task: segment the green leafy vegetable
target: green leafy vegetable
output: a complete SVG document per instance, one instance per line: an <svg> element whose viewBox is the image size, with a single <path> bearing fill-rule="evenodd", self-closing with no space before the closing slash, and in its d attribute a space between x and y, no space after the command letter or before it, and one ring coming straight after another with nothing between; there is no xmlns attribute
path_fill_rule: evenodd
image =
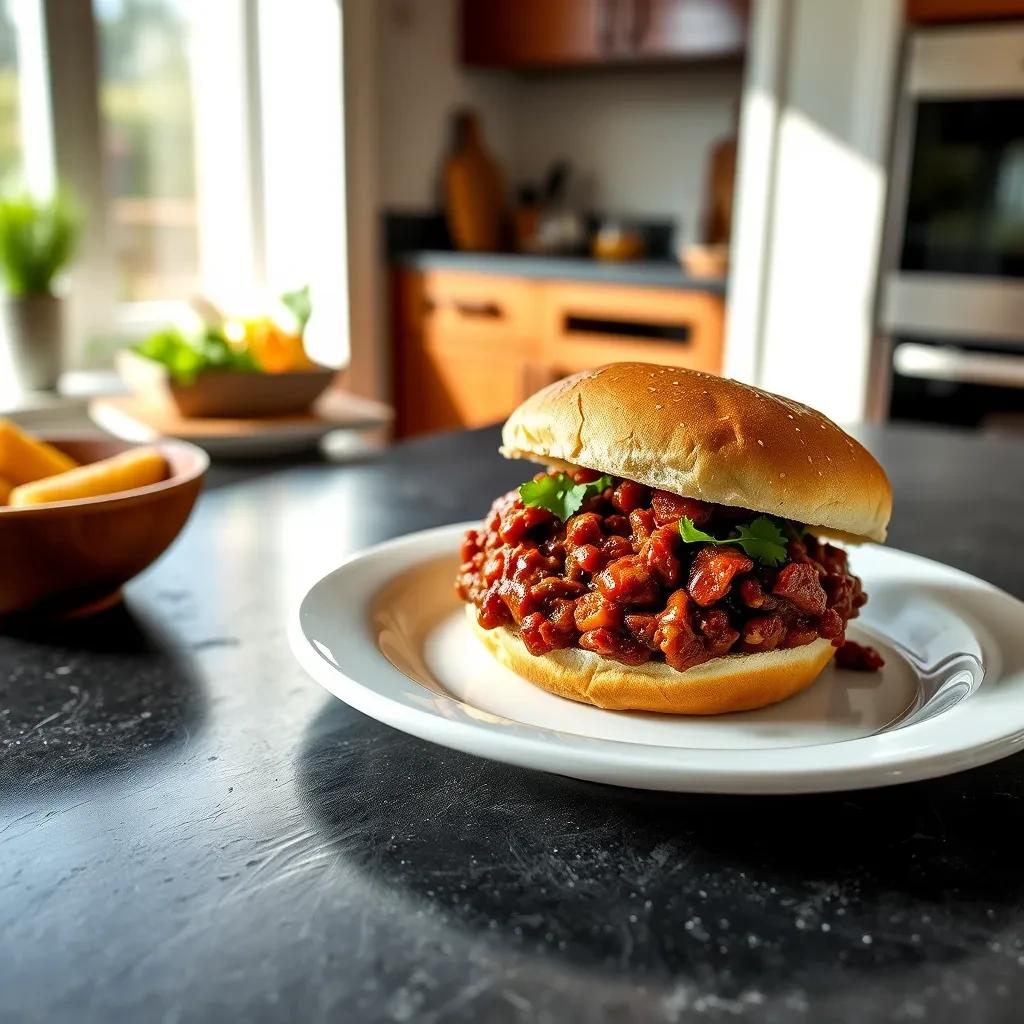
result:
<svg viewBox="0 0 1024 1024"><path fill-rule="evenodd" d="M281 297L281 301L291 312L295 316L299 334L303 333L312 313L312 307L310 287L307 285L300 289L284 293Z"/></svg>
<svg viewBox="0 0 1024 1024"><path fill-rule="evenodd" d="M564 522L578 511L586 499L600 493L612 484L612 478L606 475L593 482L584 484L576 484L568 474L558 473L545 476L538 480L530 480L519 487L519 493L525 506L545 508Z"/></svg>
<svg viewBox="0 0 1024 1024"><path fill-rule="evenodd" d="M197 375L206 370L227 370L243 372L254 372L259 369L248 351L236 351L218 330L210 328L195 338L190 338L177 328L169 328L152 335L134 348L136 352L165 366L177 383L187 385L193 383Z"/></svg>
<svg viewBox="0 0 1024 1024"><path fill-rule="evenodd" d="M788 555L785 534L778 524L768 516L759 516L747 525L737 526L738 537L719 539L698 529L689 517L684 517L679 520L679 531L685 543L734 544L740 546L749 557L768 566L775 566L786 560Z"/></svg>

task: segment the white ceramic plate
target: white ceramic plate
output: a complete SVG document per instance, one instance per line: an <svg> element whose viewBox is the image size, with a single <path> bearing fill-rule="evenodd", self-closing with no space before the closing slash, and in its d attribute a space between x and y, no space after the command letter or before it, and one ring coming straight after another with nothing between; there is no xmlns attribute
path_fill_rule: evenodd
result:
<svg viewBox="0 0 1024 1024"><path fill-rule="evenodd" d="M712 717L683 717L606 711L548 695L497 664L472 634L453 590L461 536L468 523L423 532L376 546L347 562L313 586L290 623L290 643L301 664L326 689L369 716L423 739L499 761L598 782L660 790L733 793L795 793L881 786L947 774L1003 757L1024 747L1024 604L972 576L917 556L872 545L853 550L850 564L864 580L870 600L848 635L876 646L887 661L881 673L860 673L829 667L807 692L765 710Z"/></svg>

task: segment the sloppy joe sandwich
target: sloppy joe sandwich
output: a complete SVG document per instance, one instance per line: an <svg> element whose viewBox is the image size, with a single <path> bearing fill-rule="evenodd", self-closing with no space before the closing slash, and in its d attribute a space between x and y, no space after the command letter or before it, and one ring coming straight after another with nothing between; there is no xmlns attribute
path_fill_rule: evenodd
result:
<svg viewBox="0 0 1024 1024"><path fill-rule="evenodd" d="M465 534L456 586L476 634L500 662L551 693L601 707L685 714L711 714L760 708L808 688L834 656L845 667L872 671L883 663L875 650L846 641L846 627L868 598L843 549L832 542L884 541L891 510L891 488L884 471L868 451L825 416L795 401L709 374L641 363L617 363L566 378L533 395L514 412L503 427L502 455L538 463L546 468L494 503L482 526Z"/></svg>

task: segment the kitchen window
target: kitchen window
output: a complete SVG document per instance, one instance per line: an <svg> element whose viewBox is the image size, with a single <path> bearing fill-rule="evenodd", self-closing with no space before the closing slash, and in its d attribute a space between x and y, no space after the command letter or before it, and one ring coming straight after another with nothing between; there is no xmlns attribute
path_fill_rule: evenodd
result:
<svg viewBox="0 0 1024 1024"><path fill-rule="evenodd" d="M70 276L69 354L73 367L106 365L115 349L173 320L191 297L201 292L231 307L308 284L312 286L315 313L309 328L320 359L337 365L347 359L346 259L345 245L341 4L338 0L309 0L285 5L269 0L0 0L0 179L23 178L32 189L45 193L62 181L76 194L87 215L80 249Z"/></svg>
<svg viewBox="0 0 1024 1024"><path fill-rule="evenodd" d="M21 129L19 111L18 55L15 28L10 9L11 0L0 0L0 181L8 179L21 171Z"/></svg>
<svg viewBox="0 0 1024 1024"><path fill-rule="evenodd" d="M94 0L99 56L99 106L102 129L102 150L109 205L106 215L111 243L116 299L121 302L164 300L188 295L197 289L199 272L194 123L190 69L188 12L184 0Z"/></svg>

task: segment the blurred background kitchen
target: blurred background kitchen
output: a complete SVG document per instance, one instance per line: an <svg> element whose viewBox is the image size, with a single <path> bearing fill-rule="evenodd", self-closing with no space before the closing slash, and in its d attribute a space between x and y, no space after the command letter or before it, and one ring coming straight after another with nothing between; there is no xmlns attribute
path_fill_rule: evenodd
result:
<svg viewBox="0 0 1024 1024"><path fill-rule="evenodd" d="M567 373L623 358L665 362L730 375L809 402L839 421L898 419L1022 433L1024 428L1024 0L170 0L0 0L0 267L6 287L0 319L0 410L35 428L93 423L133 441L174 434L230 455L300 450L342 427L401 437L498 421L533 390Z"/></svg>

